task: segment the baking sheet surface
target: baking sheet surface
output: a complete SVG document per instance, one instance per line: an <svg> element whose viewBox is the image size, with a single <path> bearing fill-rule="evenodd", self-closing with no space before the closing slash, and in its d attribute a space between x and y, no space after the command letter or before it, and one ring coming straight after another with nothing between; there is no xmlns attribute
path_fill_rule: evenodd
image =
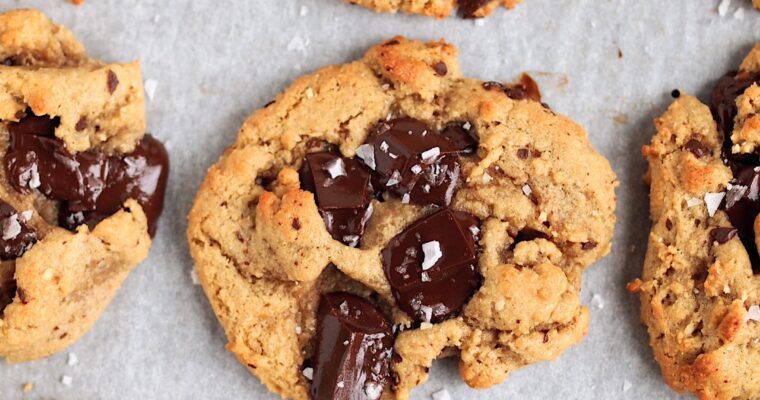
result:
<svg viewBox="0 0 760 400"><path fill-rule="evenodd" d="M508 81L526 70L540 83L545 100L554 110L572 117L586 128L595 147L610 159L620 181L617 225L613 253L585 272L582 299L591 309L591 328L585 340L553 362L530 366L511 374L503 384L484 391L472 391L460 381L453 360L436 362L429 381L413 393L413 399L431 399L431 394L445 388L456 399L679 399L663 382L638 317L638 299L624 291L624 284L640 274L649 227L647 189L641 179L646 167L639 149L653 134L652 119L664 111L673 88L705 98L714 80L737 65L760 35L760 12L753 11L748 0L732 0L720 14L718 0L527 0L512 11L499 10L488 19L472 21L378 14L333 0L89 0L79 8L61 0L1 0L0 11L35 6L75 32L93 57L109 61L142 60L144 78L157 84L153 100L147 103L149 130L168 144L172 163L168 201L150 257L133 272L95 328L70 349L47 359L20 365L0 365L0 399L276 399L224 349L225 338L200 287L193 285L190 274L192 264L185 240L186 215L206 169L233 140L240 125L252 111L264 105L298 76L329 64L348 62L362 55L369 46L397 34L420 39L445 38L459 47L464 74L486 80ZM33 383L31 393L22 392L24 383ZM71 378L70 386L62 383L63 376ZM69 366L70 353L78 359Z"/></svg>

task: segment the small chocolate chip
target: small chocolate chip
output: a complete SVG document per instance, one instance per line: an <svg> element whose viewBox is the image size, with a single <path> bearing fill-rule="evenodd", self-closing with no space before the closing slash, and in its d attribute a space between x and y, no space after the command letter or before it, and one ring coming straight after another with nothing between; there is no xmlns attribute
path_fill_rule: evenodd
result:
<svg viewBox="0 0 760 400"><path fill-rule="evenodd" d="M292 228L296 230L300 230L302 226L300 221L298 218L294 218L292 221Z"/></svg>
<svg viewBox="0 0 760 400"><path fill-rule="evenodd" d="M670 219L666 219L665 225L666 225L667 230L671 230L673 228L673 224L671 220Z"/></svg>
<svg viewBox="0 0 760 400"><path fill-rule="evenodd" d="M588 241L590 242L583 242L581 246L582 250L586 251L591 250L597 247L598 245L599 244L593 241Z"/></svg>
<svg viewBox="0 0 760 400"><path fill-rule="evenodd" d="M87 120L85 116L82 116L78 121L75 126L76 131L80 132L86 128L87 124Z"/></svg>
<svg viewBox="0 0 760 400"><path fill-rule="evenodd" d="M695 157L700 158L710 154L710 149L701 142L695 139L691 139L685 144L685 148L692 153Z"/></svg>
<svg viewBox="0 0 760 400"><path fill-rule="evenodd" d="M29 299L27 294L24 289L20 288L22 287L17 287L17 294L23 305L24 304L25 305L29 303Z"/></svg>
<svg viewBox="0 0 760 400"><path fill-rule="evenodd" d="M725 244L737 235L738 230L734 228L721 227L723 228L715 228L710 231L710 237L713 242L717 242L719 244Z"/></svg>
<svg viewBox="0 0 760 400"><path fill-rule="evenodd" d="M270 101L264 105L264 108L266 108L276 103L276 100L272 100Z"/></svg>
<svg viewBox="0 0 760 400"><path fill-rule="evenodd" d="M525 148L520 148L522 149L518 149L517 153L517 157L524 160L525 158L526 160L529 156L529 150Z"/></svg>
<svg viewBox="0 0 760 400"><path fill-rule="evenodd" d="M543 331L544 334L543 339L543 343L548 343L549 341L549 331Z"/></svg>
<svg viewBox="0 0 760 400"><path fill-rule="evenodd" d="M475 13L490 2L490 0L458 0L459 12L460 17L465 18L475 18Z"/></svg>
<svg viewBox="0 0 760 400"><path fill-rule="evenodd" d="M439 62L434 65L434 67L435 73L439 76L446 76L448 72L448 70L447 65L443 62Z"/></svg>
<svg viewBox="0 0 760 400"><path fill-rule="evenodd" d="M394 46L400 44L399 40L395 39L393 39L388 41L383 44L385 46Z"/></svg>
<svg viewBox="0 0 760 400"><path fill-rule="evenodd" d="M107 75L107 87L110 94L113 94L117 88L119 84L119 80L117 76L112 70L108 70Z"/></svg>
<svg viewBox="0 0 760 400"><path fill-rule="evenodd" d="M2 232L0 239L0 260L13 260L19 258L35 244L38 240L38 235L36 231L20 214L15 208L5 201L0 200L0 229Z"/></svg>
<svg viewBox="0 0 760 400"><path fill-rule="evenodd" d="M488 91L494 90L498 90L503 91L504 89L504 85L498 82L492 81L487 81L482 84L482 85L485 90L490 90Z"/></svg>
<svg viewBox="0 0 760 400"><path fill-rule="evenodd" d="M674 98L679 98L681 95L680 91L678 89L674 89L673 91L672 89L671 96Z"/></svg>

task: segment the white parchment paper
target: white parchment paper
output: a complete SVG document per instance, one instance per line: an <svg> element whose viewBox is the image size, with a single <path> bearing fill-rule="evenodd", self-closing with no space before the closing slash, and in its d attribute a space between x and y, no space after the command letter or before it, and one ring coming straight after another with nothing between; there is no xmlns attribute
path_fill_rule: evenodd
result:
<svg viewBox="0 0 760 400"><path fill-rule="evenodd" d="M199 286L193 286L190 275L192 264L185 240L186 215L206 169L234 139L245 117L271 99L296 77L329 64L352 61L373 44L397 34L420 39L445 38L459 47L461 63L466 75L487 80L509 80L526 70L540 82L546 103L584 125L595 147L610 159L620 180L618 222L613 253L585 273L582 298L591 309L590 333L581 344L564 353L557 361L527 367L512 374L502 385L475 392L460 381L453 360L435 363L430 381L414 392L413 399L431 399L431 394L444 388L456 399L680 399L663 382L638 317L638 299L624 291L625 283L640 274L648 231L648 192L641 179L646 167L639 149L653 134L652 119L663 112L674 88L705 98L714 80L737 65L760 35L760 13L752 10L748 0L734 0L719 14L717 0L528 0L511 12L499 10L492 17L476 22L452 18L441 21L420 17L377 14L333 0L89 0L79 8L61 0L0 0L0 11L21 7L38 7L76 33L94 57L109 61L141 59L145 78L157 84L153 100L146 104L150 131L168 144L172 165L166 208L149 259L133 272L95 328L67 351L47 359L20 365L0 365L0 399L276 399L224 349L225 338ZM69 366L69 353L74 353L79 362ZM29 394L21 389L26 382L34 384ZM62 384L62 377L70 377L70 385Z"/></svg>

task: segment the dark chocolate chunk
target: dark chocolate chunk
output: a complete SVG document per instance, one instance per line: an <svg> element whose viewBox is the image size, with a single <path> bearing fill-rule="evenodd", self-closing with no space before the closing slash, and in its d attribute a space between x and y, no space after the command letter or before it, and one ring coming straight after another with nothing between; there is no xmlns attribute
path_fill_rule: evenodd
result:
<svg viewBox="0 0 760 400"><path fill-rule="evenodd" d="M414 223L400 234L393 238L381 252L385 275L389 282L398 306L416 321L439 322L450 317L459 311L480 286L481 278L476 268L479 221L472 215L447 209L443 209Z"/></svg>
<svg viewBox="0 0 760 400"><path fill-rule="evenodd" d="M4 159L5 172L10 184L16 191L26 194L35 188L48 197L61 202L59 209L59 226L72 230L82 224L94 224L120 210L127 199L136 199L147 216L150 234L154 236L158 217L162 211L169 164L167 154L162 144L148 134L139 142L131 153L111 156L94 150L73 154L69 153L62 141L54 137L54 131L59 122L46 116L35 116L28 111L28 116L16 123L9 123L9 147Z"/></svg>
<svg viewBox="0 0 760 400"><path fill-rule="evenodd" d="M15 58L16 57L7 57L2 61L2 65L7 66L18 66L19 64Z"/></svg>
<svg viewBox="0 0 760 400"><path fill-rule="evenodd" d="M591 250L597 247L598 245L599 244L593 241L588 241L590 242L585 242L581 244L581 246L582 250L586 251Z"/></svg>
<svg viewBox="0 0 760 400"><path fill-rule="evenodd" d="M447 75L448 71L448 69L445 63L443 62L438 62L433 66L435 73L439 76L443 76Z"/></svg>
<svg viewBox="0 0 760 400"><path fill-rule="evenodd" d="M116 74L111 70L110 69L107 73L107 86L110 94L113 94L117 88L119 83L119 80Z"/></svg>
<svg viewBox="0 0 760 400"><path fill-rule="evenodd" d="M520 148L522 149L518 149L517 154L518 158L523 159L523 160L528 158L530 154L529 150L525 148Z"/></svg>
<svg viewBox="0 0 760 400"><path fill-rule="evenodd" d="M333 293L322 295L317 315L317 329L314 355L311 361L313 368L313 375L310 393L312 400L379 400L390 376L389 366L393 351L393 335L391 331L391 324L386 315L367 300L349 293Z"/></svg>
<svg viewBox="0 0 760 400"><path fill-rule="evenodd" d="M737 235L738 230L735 228L720 227L722 228L715 228L710 231L710 237L713 242L717 242L719 244L725 244Z"/></svg>
<svg viewBox="0 0 760 400"><path fill-rule="evenodd" d="M488 4L490 0L458 0L459 12L460 17L465 18L476 18L475 13L483 7Z"/></svg>
<svg viewBox="0 0 760 400"><path fill-rule="evenodd" d="M379 191L388 191L402 197L402 202L423 205L449 206L459 185L460 169L459 150L445 137L421 121L410 118L400 118L378 124L368 142L357 149L357 156L371 169L375 172L375 189Z"/></svg>
<svg viewBox="0 0 760 400"><path fill-rule="evenodd" d="M0 260L6 261L15 259L22 256L28 250L37 242L38 238L36 230L28 224L27 218L31 218L31 215L24 215L16 210L13 206L0 199Z"/></svg>
<svg viewBox="0 0 760 400"><path fill-rule="evenodd" d="M700 158L711 154L710 149L701 142L695 139L691 139L685 144L685 148L692 153L695 157Z"/></svg>
<svg viewBox="0 0 760 400"><path fill-rule="evenodd" d="M753 269L756 273L760 272L760 256L755 242L754 221L760 212L760 158L757 153L745 154L733 153L731 137L737 112L736 98L754 83L760 83L760 73L730 72L718 80L712 92L710 108L719 130L723 137L723 144L721 154L722 160L731 170L734 177L722 206L735 230L731 228L719 228L711 231L711 238L719 243L724 243L737 234L748 253Z"/></svg>
<svg viewBox="0 0 760 400"><path fill-rule="evenodd" d="M476 136L472 134L473 127L471 123L467 122L454 122L446 125L441 132L442 135L449 139L453 146L462 154L472 154L477 150L479 142Z"/></svg>
<svg viewBox="0 0 760 400"><path fill-rule="evenodd" d="M537 83L527 74L523 72L518 82L510 84L505 86L504 90L508 97L514 100L532 100L541 103L541 94Z"/></svg>
<svg viewBox="0 0 760 400"><path fill-rule="evenodd" d="M373 191L370 179L370 173L356 160L343 157L338 154L327 152L320 152L307 155L300 171L300 177L302 188L315 194L315 200L328 230L334 239L353 247L358 245L366 224L372 213L371 199L373 195Z"/></svg>
<svg viewBox="0 0 760 400"><path fill-rule="evenodd" d="M679 98L681 94L679 90L678 89L674 89L673 91L672 89L671 96L674 98Z"/></svg>

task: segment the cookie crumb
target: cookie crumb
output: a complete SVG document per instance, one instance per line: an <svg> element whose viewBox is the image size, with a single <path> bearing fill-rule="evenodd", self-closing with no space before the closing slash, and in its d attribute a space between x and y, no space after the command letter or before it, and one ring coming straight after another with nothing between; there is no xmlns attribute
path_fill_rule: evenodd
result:
<svg viewBox="0 0 760 400"><path fill-rule="evenodd" d="M61 378L61 383L66 386L71 386L72 384L72 377L67 375L63 375Z"/></svg>
<svg viewBox="0 0 760 400"><path fill-rule="evenodd" d="M632 383L626 379L625 378L622 389L625 393L626 392L632 388Z"/></svg>
<svg viewBox="0 0 760 400"><path fill-rule="evenodd" d="M603 309L605 305L603 298L598 294L594 294L591 300L591 304L600 309Z"/></svg>
<svg viewBox="0 0 760 400"><path fill-rule="evenodd" d="M144 82L144 86L145 92L149 100L149 101L153 101L158 84L157 80L149 79Z"/></svg>
<svg viewBox="0 0 760 400"><path fill-rule="evenodd" d="M73 353L69 353L68 356L67 365L70 366L74 366L78 364L78 357Z"/></svg>
<svg viewBox="0 0 760 400"><path fill-rule="evenodd" d="M24 392L28 393L32 391L33 389L33 384L30 382L28 382L24 384L22 389L23 389Z"/></svg>
<svg viewBox="0 0 760 400"><path fill-rule="evenodd" d="M432 399L435 400L451 400L451 397L448 391L444 388L432 394Z"/></svg>

